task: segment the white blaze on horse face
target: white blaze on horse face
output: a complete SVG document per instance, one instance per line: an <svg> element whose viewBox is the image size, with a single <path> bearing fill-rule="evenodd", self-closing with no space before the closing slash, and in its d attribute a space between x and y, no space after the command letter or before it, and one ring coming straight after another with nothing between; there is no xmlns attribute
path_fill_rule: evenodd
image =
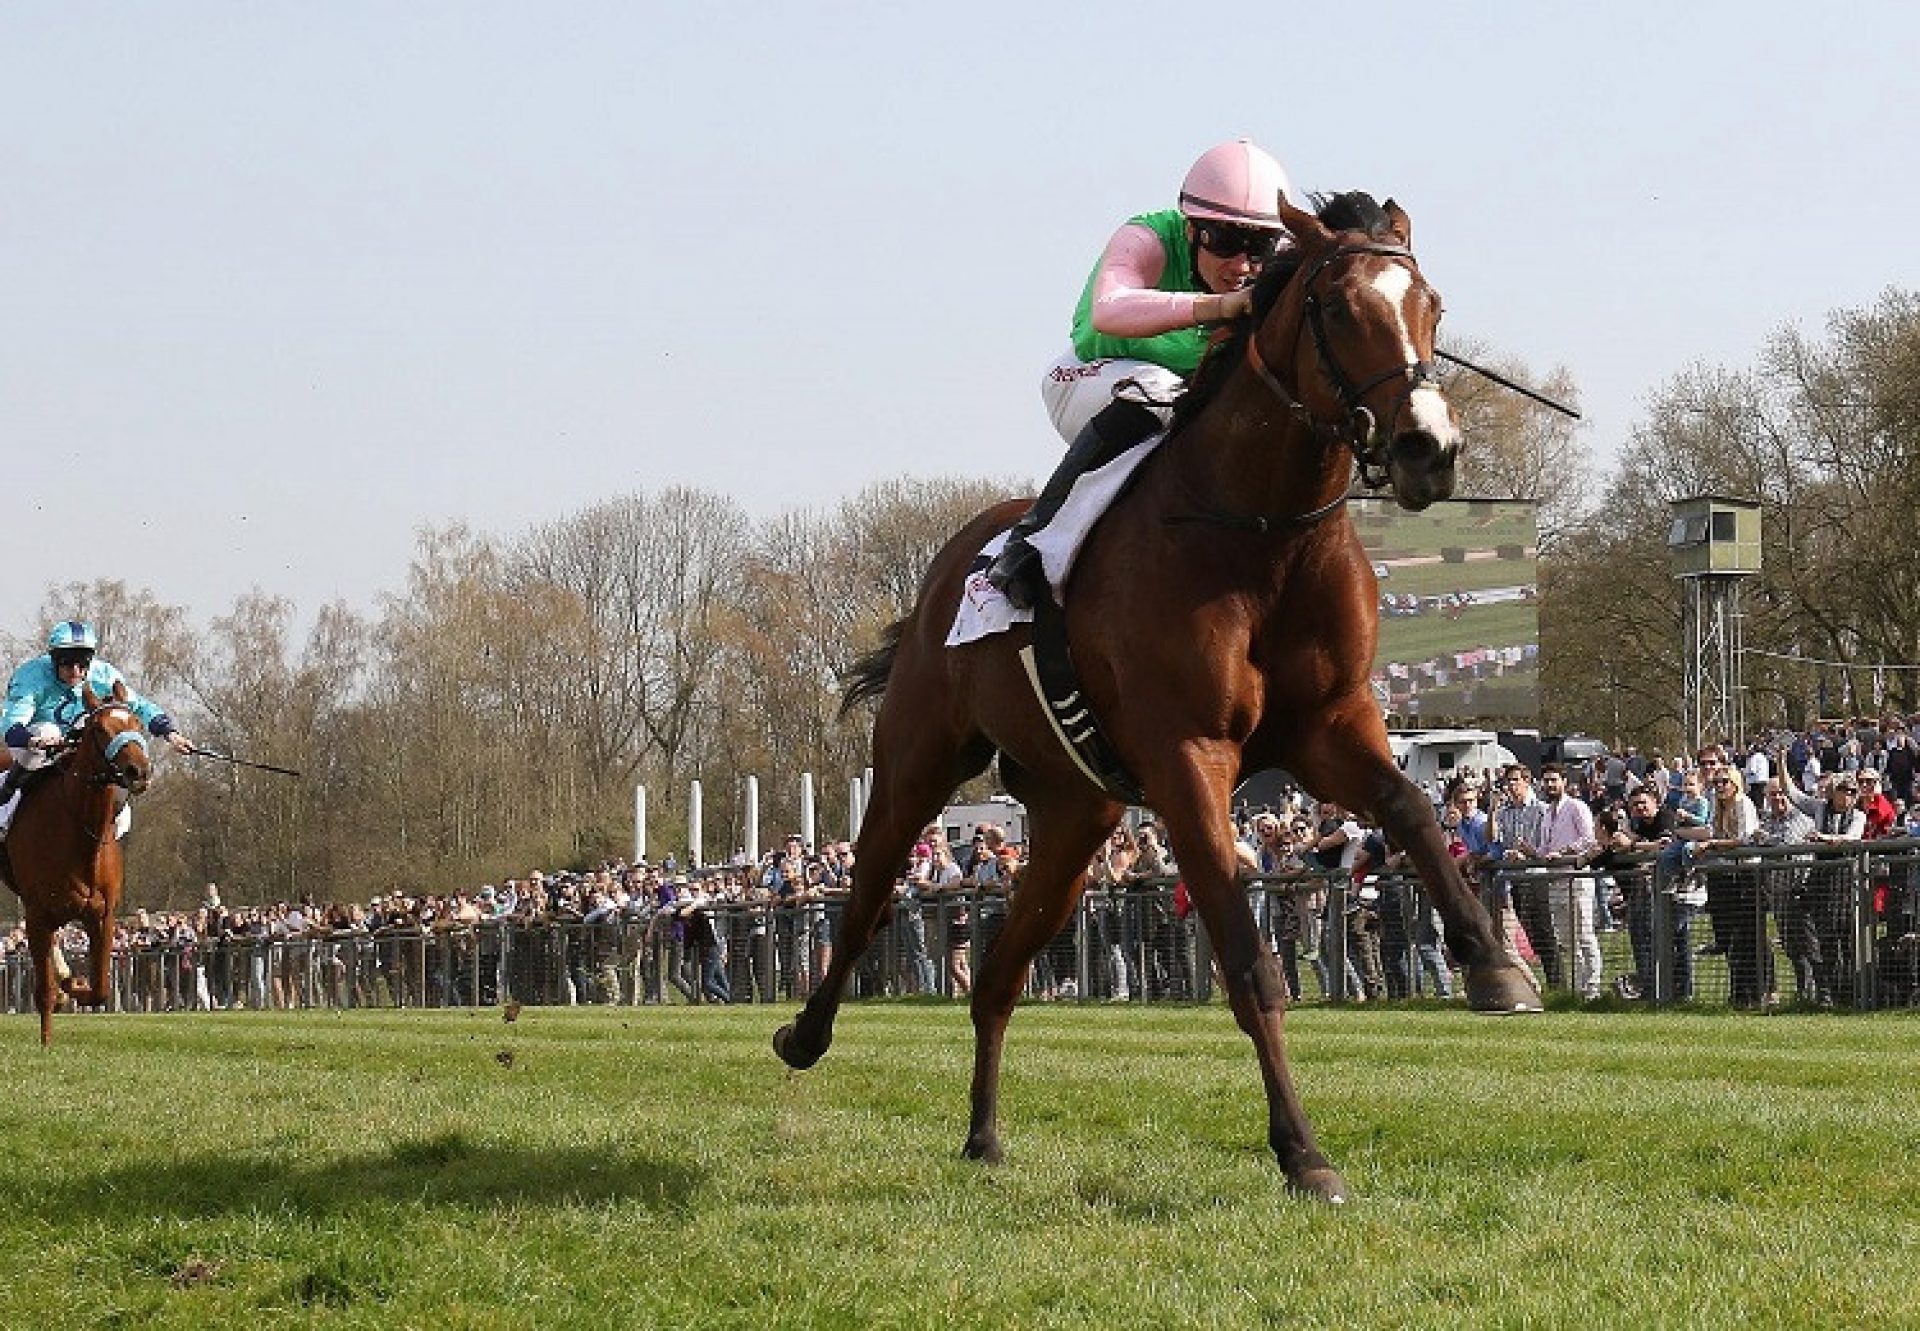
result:
<svg viewBox="0 0 1920 1331"><path fill-rule="evenodd" d="M1383 267L1373 278L1371 286L1386 302L1393 314L1395 331L1398 336L1403 360L1410 365L1422 359L1414 346L1406 313L1406 304L1412 290L1413 273L1406 265L1397 263ZM1407 406L1414 427L1431 435L1443 449L1457 447L1461 440L1449 405L1439 389L1429 384L1421 384L1409 396Z"/></svg>

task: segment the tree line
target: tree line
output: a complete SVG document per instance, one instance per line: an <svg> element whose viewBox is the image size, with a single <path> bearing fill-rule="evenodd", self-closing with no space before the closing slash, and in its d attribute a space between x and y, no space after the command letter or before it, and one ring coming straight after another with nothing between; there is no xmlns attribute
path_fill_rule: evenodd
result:
<svg viewBox="0 0 1920 1331"><path fill-rule="evenodd" d="M688 487L624 495L513 536L493 536L456 525L421 532L403 587L366 613L332 603L301 634L294 605L267 593L248 594L206 627L126 582L75 583L49 590L39 619L87 617L100 627L104 655L172 712L200 746L300 770L298 781L203 760L167 759L138 809L129 852L130 898L149 905L189 906L205 881L221 882L229 900L360 899L391 887L443 891L631 852L633 786L648 785L652 850L685 854L687 782L702 777L709 855L745 843L740 796L747 774L760 776L763 826L799 827L799 773L816 773L819 827L846 827L849 779L866 765L867 716L840 719L837 675L911 604L921 570L964 520L1021 487L1012 482L946 478L875 483L828 512L793 512L756 524L732 498ZM12 643L16 661L39 651L30 630Z"/></svg>
<svg viewBox="0 0 1920 1331"><path fill-rule="evenodd" d="M1759 503L1763 529L1763 570L1741 587L1748 728L1809 726L1813 721L1920 709L1920 539L1920 294L1892 288L1867 307L1833 311L1818 335L1790 326L1778 329L1746 368L1693 364L1670 378L1654 393L1611 475L1541 564L1542 695L1545 725L1654 747L1683 745L1681 599L1666 542L1675 498L1714 493Z"/></svg>

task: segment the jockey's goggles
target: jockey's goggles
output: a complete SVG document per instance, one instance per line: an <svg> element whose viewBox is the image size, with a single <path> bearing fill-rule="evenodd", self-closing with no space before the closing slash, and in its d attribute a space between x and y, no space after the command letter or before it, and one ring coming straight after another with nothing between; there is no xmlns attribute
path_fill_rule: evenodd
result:
<svg viewBox="0 0 1920 1331"><path fill-rule="evenodd" d="M1274 231L1211 221L1194 222L1195 238L1199 246L1217 257L1226 258L1244 255L1256 262L1263 262L1272 257L1278 246L1279 234Z"/></svg>
<svg viewBox="0 0 1920 1331"><path fill-rule="evenodd" d="M52 660L57 671L76 666L84 668L90 667L95 654L91 649L62 649L51 652Z"/></svg>

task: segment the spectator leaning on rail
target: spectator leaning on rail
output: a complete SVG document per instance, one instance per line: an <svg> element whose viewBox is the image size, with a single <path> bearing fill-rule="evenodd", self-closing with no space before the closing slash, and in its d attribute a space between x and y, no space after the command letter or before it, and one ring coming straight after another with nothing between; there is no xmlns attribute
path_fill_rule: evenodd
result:
<svg viewBox="0 0 1920 1331"><path fill-rule="evenodd" d="M1877 839L1891 834L1899 814L1893 803L1883 791L1880 772L1872 767L1862 767L1856 777L1859 787L1859 807L1865 818L1864 839Z"/></svg>
<svg viewBox="0 0 1920 1331"><path fill-rule="evenodd" d="M1545 806L1533 795L1531 770L1516 763L1503 771L1504 803L1493 812L1494 832L1489 851L1493 860L1509 867L1537 858L1544 838ZM1509 873L1502 876L1510 892L1513 909L1542 967L1547 985L1557 988L1565 986L1564 956L1557 941L1547 881L1536 876Z"/></svg>
<svg viewBox="0 0 1920 1331"><path fill-rule="evenodd" d="M1635 966L1633 974L1619 977L1616 988L1623 998L1638 999L1651 990L1654 971L1653 907L1655 894L1668 886L1665 876L1657 878L1650 867L1627 881L1627 925ZM1644 786L1627 797L1626 816L1608 839L1607 846L1610 853L1658 852L1673 840L1674 810L1663 805L1651 787ZM1692 960L1690 926L1695 907L1675 893L1671 909L1674 980L1674 997L1681 1001L1692 998Z"/></svg>
<svg viewBox="0 0 1920 1331"><path fill-rule="evenodd" d="M1748 1007L1770 1005L1774 999L1774 960L1765 925L1767 902L1759 868L1752 857L1729 860L1724 855L1707 869L1707 909L1717 941L1727 957L1730 1004ZM1700 844L1703 851L1728 852L1750 841L1758 827L1759 813L1745 791L1740 775L1723 761L1708 761L1702 767L1711 773L1712 811L1709 839Z"/></svg>
<svg viewBox="0 0 1920 1331"><path fill-rule="evenodd" d="M1791 916L1782 922L1785 947L1794 962L1799 994L1806 1001L1829 1006L1839 995L1845 977L1851 970L1851 877L1837 852L1816 855L1817 863L1805 873ZM1811 823L1802 840L1842 846L1868 837L1868 816L1860 806L1861 785L1851 775L1841 771L1827 779L1824 800L1801 792L1789 776L1783 783L1783 795Z"/></svg>
<svg viewBox="0 0 1920 1331"><path fill-rule="evenodd" d="M1562 876L1549 881L1550 924L1558 951L1573 954L1575 987L1583 999L1596 999L1600 993L1602 958L1595 927L1595 898L1590 879ZM1570 869L1582 866L1598 850L1591 807L1568 792L1566 774L1558 764L1546 763L1541 772L1543 798L1540 840L1536 847L1539 857Z"/></svg>
<svg viewBox="0 0 1920 1331"><path fill-rule="evenodd" d="M1788 864L1773 867L1774 901L1781 943L1793 966L1797 993L1804 1004L1818 1003L1827 959L1823 954L1824 931L1818 920L1824 909L1828 873L1824 868L1803 869ZM1751 839L1758 845L1797 846L1822 839L1815 820L1796 806L1782 781L1772 781L1763 794L1758 827Z"/></svg>
<svg viewBox="0 0 1920 1331"><path fill-rule="evenodd" d="M1027 540L1053 519L1081 475L1105 465L1164 427L1172 404L1205 353L1205 325L1243 317L1252 309L1249 285L1286 239L1277 204L1292 193L1285 171L1273 157L1244 138L1212 147L1196 161L1183 182L1176 207L1134 216L1112 236L1083 289L1072 322L1072 347L1050 367L1041 386L1053 423L1071 446L1028 513L1017 523L987 577L1014 605L1029 609L1045 585L1040 559Z"/></svg>
<svg viewBox="0 0 1920 1331"><path fill-rule="evenodd" d="M89 686L98 699L109 699L117 685L126 689L126 704L150 734L167 742L179 754L192 752L192 745L160 706L136 693L113 665L97 657L98 637L91 623L69 620L54 625L47 638L48 651L19 665L10 679L0 721L5 740L5 773L0 778L0 838L10 825L25 775L48 764L67 731L85 715L84 689ZM128 814L122 809L119 831L124 834Z"/></svg>

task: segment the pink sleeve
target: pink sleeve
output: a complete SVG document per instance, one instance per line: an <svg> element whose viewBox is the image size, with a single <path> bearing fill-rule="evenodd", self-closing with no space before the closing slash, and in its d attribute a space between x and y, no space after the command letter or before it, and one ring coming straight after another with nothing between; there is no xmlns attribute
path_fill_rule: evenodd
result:
<svg viewBox="0 0 1920 1331"><path fill-rule="evenodd" d="M1159 238L1148 228L1132 222L1121 227L1108 242L1094 279L1091 319L1094 329L1102 334L1125 337L1147 337L1194 326L1196 293L1154 290L1163 273L1166 260Z"/></svg>

